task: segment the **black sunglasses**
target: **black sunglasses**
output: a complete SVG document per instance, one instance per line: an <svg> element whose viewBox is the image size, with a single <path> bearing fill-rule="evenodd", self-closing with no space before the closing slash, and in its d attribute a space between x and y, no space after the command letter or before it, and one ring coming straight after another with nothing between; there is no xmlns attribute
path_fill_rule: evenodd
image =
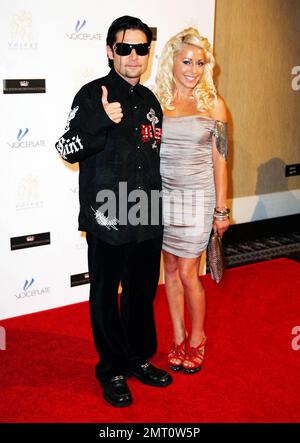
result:
<svg viewBox="0 0 300 443"><path fill-rule="evenodd" d="M122 43L115 43L113 47L114 48L117 55L124 56L128 56L132 51L134 48L138 56L144 56L148 54L150 49L150 45L147 43L134 44Z"/></svg>

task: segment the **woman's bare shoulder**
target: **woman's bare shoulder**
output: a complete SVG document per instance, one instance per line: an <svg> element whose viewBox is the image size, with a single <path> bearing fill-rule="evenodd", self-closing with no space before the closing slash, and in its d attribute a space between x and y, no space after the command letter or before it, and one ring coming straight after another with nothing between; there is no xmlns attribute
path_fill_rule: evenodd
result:
<svg viewBox="0 0 300 443"><path fill-rule="evenodd" d="M214 107L211 111L210 113L212 118L220 121L227 122L228 118L227 112L227 108L224 100L221 96L217 95L217 99Z"/></svg>

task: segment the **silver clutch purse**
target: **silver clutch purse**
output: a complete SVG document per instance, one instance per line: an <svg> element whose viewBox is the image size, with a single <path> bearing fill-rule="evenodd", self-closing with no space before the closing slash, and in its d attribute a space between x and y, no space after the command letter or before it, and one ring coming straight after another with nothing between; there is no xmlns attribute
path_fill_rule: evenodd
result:
<svg viewBox="0 0 300 443"><path fill-rule="evenodd" d="M221 280L223 276L225 268L224 251L223 253L222 241L217 232L211 234L209 241L207 249L209 265L210 268L211 278L218 284Z"/></svg>

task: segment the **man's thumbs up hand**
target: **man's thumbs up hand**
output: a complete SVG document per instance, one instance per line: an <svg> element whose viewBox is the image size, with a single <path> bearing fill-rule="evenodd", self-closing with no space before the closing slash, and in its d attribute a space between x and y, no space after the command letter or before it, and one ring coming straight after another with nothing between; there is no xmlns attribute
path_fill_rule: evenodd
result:
<svg viewBox="0 0 300 443"><path fill-rule="evenodd" d="M108 100L108 91L106 87L102 85L102 104L105 111L108 116L112 121L116 123L120 123L123 117L123 115L121 105L119 102L115 102L109 103Z"/></svg>

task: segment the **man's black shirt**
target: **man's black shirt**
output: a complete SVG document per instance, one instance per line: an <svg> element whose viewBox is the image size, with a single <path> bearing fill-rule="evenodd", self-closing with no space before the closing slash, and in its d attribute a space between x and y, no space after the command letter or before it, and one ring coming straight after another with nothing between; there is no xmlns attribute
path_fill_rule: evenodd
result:
<svg viewBox="0 0 300 443"><path fill-rule="evenodd" d="M55 145L62 158L71 163L79 162L80 169L79 178L79 197L80 201L79 230L91 232L103 241L116 245L159 237L162 233L161 210L161 198L157 198L161 190L161 179L159 171L159 155L162 121L162 112L158 101L152 92L138 83L134 87L112 69L107 76L93 81L83 86L75 96L69 116L66 131ZM107 87L109 102L120 102L123 114L123 118L119 124L114 123L105 113L101 100L103 84ZM115 201L115 213L112 208Z"/></svg>

